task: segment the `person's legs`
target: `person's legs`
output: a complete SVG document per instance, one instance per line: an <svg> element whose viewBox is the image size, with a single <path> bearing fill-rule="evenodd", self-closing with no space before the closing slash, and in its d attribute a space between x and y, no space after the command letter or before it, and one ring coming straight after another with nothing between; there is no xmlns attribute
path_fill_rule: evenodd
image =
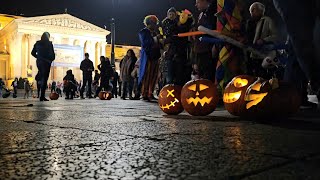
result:
<svg viewBox="0 0 320 180"><path fill-rule="evenodd" d="M125 99L127 94L128 82L126 81L122 81L122 93L121 98L124 99Z"/></svg>
<svg viewBox="0 0 320 180"><path fill-rule="evenodd" d="M50 66L52 65L46 62L41 62L40 65L41 63L41 68L42 68L40 72L41 74L41 91L40 100L48 101L47 100L45 97L45 92L47 88L47 82L49 77L50 71Z"/></svg>
<svg viewBox="0 0 320 180"><path fill-rule="evenodd" d="M286 25L288 33L291 39L291 43L296 54L298 58L298 62L307 78L311 81L311 84L314 90L318 90L320 87L320 70L320 60L316 56L314 41L314 31L316 19L315 13L316 9L315 1L311 1L307 3L303 3L298 0L274 0L275 6L280 14ZM303 22L303 26L297 26L296 22ZM290 3L290 6L287 4Z"/></svg>
<svg viewBox="0 0 320 180"><path fill-rule="evenodd" d="M132 99L133 99L132 95L133 91L134 79L132 78L130 78L128 84L128 88L129 98Z"/></svg>
<svg viewBox="0 0 320 180"><path fill-rule="evenodd" d="M89 98L92 98L92 77L89 77L88 80L88 92Z"/></svg>
<svg viewBox="0 0 320 180"><path fill-rule="evenodd" d="M85 76L83 76L83 82L82 86L80 90L80 97L83 98L84 98L84 94L83 94L85 90L88 80L89 79Z"/></svg>

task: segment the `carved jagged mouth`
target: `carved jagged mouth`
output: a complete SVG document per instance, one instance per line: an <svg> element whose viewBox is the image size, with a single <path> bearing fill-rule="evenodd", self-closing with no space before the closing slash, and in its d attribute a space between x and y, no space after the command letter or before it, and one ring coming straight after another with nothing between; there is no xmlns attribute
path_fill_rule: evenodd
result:
<svg viewBox="0 0 320 180"><path fill-rule="evenodd" d="M239 92L229 93L224 93L223 97L223 101L226 103L233 103L239 100L241 96L242 91L237 91Z"/></svg>
<svg viewBox="0 0 320 180"><path fill-rule="evenodd" d="M194 98L192 97L188 99L186 99L186 100L188 104L189 104L193 103L195 107L196 106L197 106L198 103L202 104L200 105L203 106L206 104L209 104L212 100L212 96L211 98L205 97L201 99L198 97Z"/></svg>
<svg viewBox="0 0 320 180"><path fill-rule="evenodd" d="M160 108L163 110L168 109L168 110L172 107L174 107L176 103L179 103L179 101L176 97L175 100L170 102L170 104L162 105L160 105Z"/></svg>

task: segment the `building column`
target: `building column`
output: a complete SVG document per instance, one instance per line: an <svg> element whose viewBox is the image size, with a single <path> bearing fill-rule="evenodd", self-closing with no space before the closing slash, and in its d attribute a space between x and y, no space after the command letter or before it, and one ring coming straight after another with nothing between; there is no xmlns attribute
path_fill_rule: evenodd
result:
<svg viewBox="0 0 320 180"><path fill-rule="evenodd" d="M13 37L13 44L11 49L10 47L10 63L11 77L9 77L14 79L16 77L18 78L22 76L22 52L21 48L22 46L22 42L23 34L22 33L16 33Z"/></svg>

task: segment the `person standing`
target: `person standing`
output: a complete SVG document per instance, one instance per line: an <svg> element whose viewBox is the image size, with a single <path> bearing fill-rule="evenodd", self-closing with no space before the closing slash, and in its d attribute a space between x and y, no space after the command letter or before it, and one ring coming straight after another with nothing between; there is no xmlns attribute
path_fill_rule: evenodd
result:
<svg viewBox="0 0 320 180"><path fill-rule="evenodd" d="M95 73L93 82L92 86L93 84L93 91L94 93L98 91L97 90L99 86L100 75L98 71L99 70L95 70ZM94 97L95 97L96 99L97 95L96 93Z"/></svg>
<svg viewBox="0 0 320 180"><path fill-rule="evenodd" d="M51 64L54 59L55 59L55 55L53 45L51 41L49 41L50 35L48 32L44 32L41 37L41 40L36 42L31 53L37 60L36 62L40 74L41 84L41 90L40 101L49 101L49 100L45 98L45 93L47 86L47 82L49 77Z"/></svg>
<svg viewBox="0 0 320 180"><path fill-rule="evenodd" d="M158 75L159 62L158 62L161 55L160 52L159 42L158 35L156 31L159 21L157 17L153 15L145 16L144 23L146 27L139 32L139 37L141 44L141 54L140 65L139 80L139 84L142 83L142 95L144 100L146 100L150 101L154 98L153 93L157 79Z"/></svg>
<svg viewBox="0 0 320 180"><path fill-rule="evenodd" d="M25 79L24 86L25 94L24 95L24 99L28 98L27 99L29 98L29 94L30 90L31 89L30 84L28 80L29 79Z"/></svg>
<svg viewBox="0 0 320 180"><path fill-rule="evenodd" d="M83 99L85 99L84 98L83 94L87 84L88 84L88 90L87 95L88 98L92 98L92 93L91 89L92 81L92 73L94 70L93 62L89 59L89 54L87 53L85 53L85 59L81 62L80 69L82 70L83 74L83 83L80 92L80 98Z"/></svg>
<svg viewBox="0 0 320 180"><path fill-rule="evenodd" d="M5 84L2 79L1 77L0 79L0 97L2 97L2 89L4 88Z"/></svg>
<svg viewBox="0 0 320 180"><path fill-rule="evenodd" d="M121 70L120 78L122 82L122 86L123 90L122 91L122 95L121 97L124 101L126 98L127 92L129 95L129 99L131 100L133 99L132 95L134 79L132 78L131 74L134 68L137 59L133 50L131 49L130 48L127 52L126 56L123 59Z"/></svg>
<svg viewBox="0 0 320 180"><path fill-rule="evenodd" d="M100 80L100 86L97 92L96 91L96 95L103 89L105 91L111 91L111 89L109 87L110 80L113 76L114 73L111 65L109 59L107 59L103 56L101 56L100 59L101 63L98 65L98 69L100 70L101 79Z"/></svg>
<svg viewBox="0 0 320 180"><path fill-rule="evenodd" d="M288 81L296 83L297 81L305 86L309 80L312 91L316 92L318 98L318 102L320 102L320 58L317 54L317 47L316 34L320 32L316 30L317 21L320 17L320 1L318 0L303 1L299 0L273 0L274 5L284 21L286 27L290 38L290 43L292 47L297 58L293 59L289 59L291 65L285 67L285 74L289 77ZM297 74L297 68L301 69L303 74L298 78L291 78ZM305 80L301 76L305 76ZM298 66L294 67L296 63ZM301 23L298 26L297 23ZM290 3L290 6L287 4Z"/></svg>
<svg viewBox="0 0 320 180"><path fill-rule="evenodd" d="M114 67L113 72L114 70L114 74L112 82L113 88L112 92L115 98L117 98L118 94L118 88L117 90L119 79L119 75L117 71L116 71Z"/></svg>
<svg viewBox="0 0 320 180"><path fill-rule="evenodd" d="M213 45L205 42L201 42L198 37L196 37L194 43L194 48L195 58L196 62L194 62L197 66L199 71L199 75L201 79L202 78L208 79L214 82L215 82L216 60L215 62L213 56L212 51ZM201 26L214 30L216 29L216 22L217 18L215 17L216 9L215 3L210 0L196 0L196 4L195 5L200 12L197 23L196 22L196 27Z"/></svg>
<svg viewBox="0 0 320 180"><path fill-rule="evenodd" d="M249 43L251 43L258 48L262 48L265 45L275 43L277 39L277 31L274 23L272 19L264 14L265 12L265 7L262 3L258 2L254 2L250 7L249 10L251 15L251 19L249 19L246 26L246 30L248 37ZM266 79L268 79L272 78L272 74L268 74L267 70L262 67L262 62L264 58L265 57L260 57L254 54L251 54L250 58L247 65L247 73L250 75L262 77Z"/></svg>
<svg viewBox="0 0 320 180"><path fill-rule="evenodd" d="M14 78L16 79L12 82L11 86L12 86L14 91L13 96L13 98L16 98L17 96L18 82L18 78Z"/></svg>

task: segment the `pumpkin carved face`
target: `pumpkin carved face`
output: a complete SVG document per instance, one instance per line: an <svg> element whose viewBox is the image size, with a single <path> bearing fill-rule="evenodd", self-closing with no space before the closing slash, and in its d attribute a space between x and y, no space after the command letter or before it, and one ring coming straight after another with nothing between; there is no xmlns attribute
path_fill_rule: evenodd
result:
<svg viewBox="0 0 320 180"><path fill-rule="evenodd" d="M98 95L99 99L102 100L110 100L112 97L111 93L110 93L106 91L100 91Z"/></svg>
<svg viewBox="0 0 320 180"><path fill-rule="evenodd" d="M49 98L52 100L57 100L59 98L59 94L55 92L51 92L53 93L50 93Z"/></svg>
<svg viewBox="0 0 320 180"><path fill-rule="evenodd" d="M159 94L159 98L158 103L161 110L167 114L172 115L176 115L182 112L183 110L183 108L181 102L181 89L183 89L179 86L173 85L168 85L164 86L161 90Z"/></svg>
<svg viewBox="0 0 320 180"><path fill-rule="evenodd" d="M245 109L246 108L245 95L248 88L255 80L255 78L251 76L246 75L242 75L234 78L232 80L226 87L224 91L223 98L224 103L226 110L230 113L234 115L239 116Z"/></svg>
<svg viewBox="0 0 320 180"><path fill-rule="evenodd" d="M215 109L218 102L218 95L216 86L209 80L203 79L199 79L201 80L190 81L184 85L183 90L182 88L181 98L182 104L185 110L190 114L196 116L204 116L209 114L213 112Z"/></svg>
<svg viewBox="0 0 320 180"><path fill-rule="evenodd" d="M250 76L245 75L241 75L234 78L226 87L223 95L223 99L226 110L230 113L236 116L244 116L248 117L263 116L270 116L275 115L288 114L292 112L296 112L297 106L298 101L293 100L285 96L279 99L279 94L285 94L285 91L297 94L294 88L289 91L287 85L281 85L279 88L278 80L275 84L270 81L257 77L257 78ZM290 101L294 103L292 110L283 110L290 105ZM282 106L275 108L274 109L275 105L280 103L281 100Z"/></svg>

